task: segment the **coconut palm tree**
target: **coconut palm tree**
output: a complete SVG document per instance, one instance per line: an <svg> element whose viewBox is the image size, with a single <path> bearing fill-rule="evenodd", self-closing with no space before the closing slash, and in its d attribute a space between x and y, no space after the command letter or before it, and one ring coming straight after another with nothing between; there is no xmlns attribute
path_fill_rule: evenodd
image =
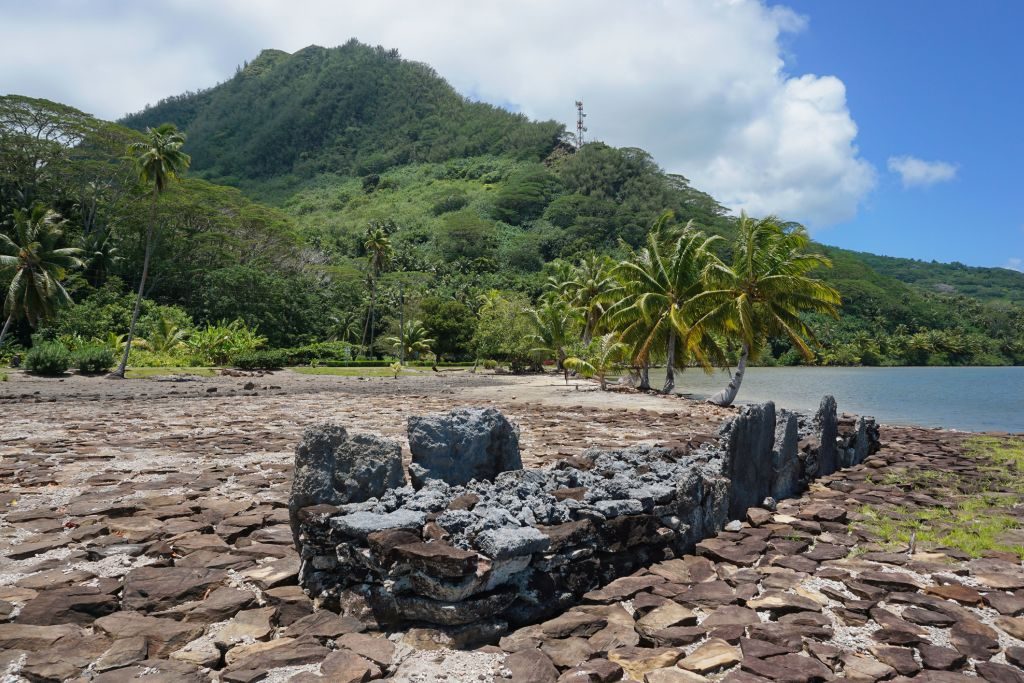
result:
<svg viewBox="0 0 1024 683"><path fill-rule="evenodd" d="M157 219L157 209L159 197L169 186L172 181L187 170L191 160L190 156L181 151L186 137L172 124L166 123L154 128L147 128L144 140L132 143L128 147L128 154L133 162L140 182L149 189L151 196L150 221L146 231L143 265L135 304L121 361L117 369L109 377L123 379L131 349L135 328L139 315L152 253Z"/></svg>
<svg viewBox="0 0 1024 683"><path fill-rule="evenodd" d="M607 316L610 326L621 331L622 339L633 347L633 363L642 369L649 366L652 357L663 347L666 366L666 376L662 391L669 394L674 390L676 359L694 357L703 365L709 365L708 356L717 353L708 334L690 334L691 319L688 314L690 301L704 290L710 273L721 263L710 248L720 238L706 235L689 224L681 231L671 235L668 227L673 217L670 212L660 217L649 233L644 247L629 254L614 270L619 283L610 295L614 302L608 309ZM678 343L681 339L686 341L681 350Z"/></svg>
<svg viewBox="0 0 1024 683"><path fill-rule="evenodd" d="M567 357L567 348L578 333L579 326L578 319L573 309L563 301L552 297L542 302L540 306L529 311L530 316L536 331L531 340L538 346L530 352L555 359L558 372L564 370L564 362Z"/></svg>
<svg viewBox="0 0 1024 683"><path fill-rule="evenodd" d="M359 342L359 338L361 323L358 311L352 310L330 316L329 341L340 341L354 344Z"/></svg>
<svg viewBox="0 0 1024 683"><path fill-rule="evenodd" d="M607 304L608 293L616 284L610 273L614 265L609 257L592 254L579 261L569 279L561 284L563 295L572 305L579 309L584 320L582 332L582 342L588 345L597 332Z"/></svg>
<svg viewBox="0 0 1024 683"><path fill-rule="evenodd" d="M15 320L24 317L33 328L41 321L51 318L58 307L72 304L72 300L60 281L69 269L82 266L81 249L58 246L62 239L64 222L58 214L37 202L31 209L13 211L13 239L0 232L0 274L11 277L6 293L4 307L5 321L0 332L0 344Z"/></svg>
<svg viewBox="0 0 1024 683"><path fill-rule="evenodd" d="M85 262L86 276L90 284L94 287L100 286L106 278L108 274L122 259L120 252L110 232L101 228L81 237L79 243L83 253L83 261Z"/></svg>
<svg viewBox="0 0 1024 683"><path fill-rule="evenodd" d="M366 238L363 245L366 250L369 268L368 277L371 293L370 304L366 326L363 337L363 342L368 354L373 345L377 280L390 264L394 256L394 249L388 233L381 227L377 225L371 225L367 230ZM369 335L369 345L365 344Z"/></svg>
<svg viewBox="0 0 1024 683"><path fill-rule="evenodd" d="M739 339L740 353L736 370L727 386L708 400L713 404L731 406L737 395L749 360L756 360L772 337L788 337L806 359L815 357L806 340L816 340L812 331L800 317L801 312L815 312L837 317L842 298L835 289L807 275L814 269L832 264L823 254L805 252L811 241L803 226L781 225L776 217L754 220L742 213L731 266L716 269L717 285L697 297L692 303L694 310L702 313L691 329L691 335L716 330Z"/></svg>
<svg viewBox="0 0 1024 683"><path fill-rule="evenodd" d="M593 341L584 357L569 357L563 362L566 368L577 372L586 377L595 377L599 380L601 391L607 390L607 375L613 371L622 361L628 351L628 346L620 341L615 333L610 332Z"/></svg>
<svg viewBox="0 0 1024 683"><path fill-rule="evenodd" d="M178 326L170 316L162 315L157 319L156 324L148 338L144 340L139 340L140 345L154 352L162 354L169 354L184 346L189 331Z"/></svg>
<svg viewBox="0 0 1024 683"><path fill-rule="evenodd" d="M408 320L400 331L400 337L389 337L384 340L404 357L416 359L422 354L430 353L431 347L436 341L429 337L426 329L420 320Z"/></svg>

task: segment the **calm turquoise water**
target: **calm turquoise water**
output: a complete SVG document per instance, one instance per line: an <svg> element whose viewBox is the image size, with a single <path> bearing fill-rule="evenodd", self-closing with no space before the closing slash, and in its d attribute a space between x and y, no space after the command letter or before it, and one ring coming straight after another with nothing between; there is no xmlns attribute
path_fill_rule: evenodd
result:
<svg viewBox="0 0 1024 683"><path fill-rule="evenodd" d="M737 403L773 401L780 407L809 410L816 409L822 395L830 393L836 397L840 411L871 415L883 423L946 427L963 430L1024 432L1024 367L1003 367L933 368L929 367L891 368L752 368L748 369L740 390ZM677 392L703 399L721 389L729 380L724 372L708 376L698 370L689 369L677 376ZM652 384L660 383L664 375L655 370L651 376Z"/></svg>

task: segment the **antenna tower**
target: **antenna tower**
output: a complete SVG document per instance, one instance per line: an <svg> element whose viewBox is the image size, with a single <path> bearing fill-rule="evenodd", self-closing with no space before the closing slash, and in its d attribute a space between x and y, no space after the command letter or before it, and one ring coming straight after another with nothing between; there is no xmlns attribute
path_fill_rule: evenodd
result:
<svg viewBox="0 0 1024 683"><path fill-rule="evenodd" d="M583 102L578 99L575 103L577 111L577 126L576 143L577 149L581 148L584 143L584 135L588 130L584 123L584 119L587 115L583 110Z"/></svg>

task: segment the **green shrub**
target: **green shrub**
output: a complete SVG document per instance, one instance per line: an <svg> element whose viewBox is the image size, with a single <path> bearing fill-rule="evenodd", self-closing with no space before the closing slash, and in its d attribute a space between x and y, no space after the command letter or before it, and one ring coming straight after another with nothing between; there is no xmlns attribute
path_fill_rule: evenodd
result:
<svg viewBox="0 0 1024 683"><path fill-rule="evenodd" d="M497 368L498 364L496 360L490 359L485 359L482 364L485 369L493 370L493 369Z"/></svg>
<svg viewBox="0 0 1024 683"><path fill-rule="evenodd" d="M389 367L392 361L384 360L374 360L363 359L359 360L344 360L340 361L332 360L328 360L318 361L316 364L327 367Z"/></svg>
<svg viewBox="0 0 1024 683"><path fill-rule="evenodd" d="M71 364L71 355L67 348L58 342L47 341L35 345L27 352L25 360L25 367L27 371L33 374L48 376L56 376L65 373Z"/></svg>
<svg viewBox="0 0 1024 683"><path fill-rule="evenodd" d="M132 367L196 367L204 365L204 358L198 357L184 350L178 350L169 353L152 351L144 348L133 346L130 353L128 365Z"/></svg>
<svg viewBox="0 0 1024 683"><path fill-rule="evenodd" d="M319 365L326 365L333 361L349 361L352 357L352 346L346 342L335 341L337 342L321 342L293 348L281 349L288 354L287 365L308 365L315 362Z"/></svg>
<svg viewBox="0 0 1024 683"><path fill-rule="evenodd" d="M9 378L7 373L0 373L0 382L7 382Z"/></svg>
<svg viewBox="0 0 1024 683"><path fill-rule="evenodd" d="M271 370L281 368L288 364L288 354L286 350L264 350L262 351L256 351L240 354L233 359L234 366L240 369L252 370L259 369Z"/></svg>
<svg viewBox="0 0 1024 683"><path fill-rule="evenodd" d="M112 369L116 361L114 353L112 349L103 345L87 345L75 352L73 358L75 365L82 374L95 374L107 372Z"/></svg>

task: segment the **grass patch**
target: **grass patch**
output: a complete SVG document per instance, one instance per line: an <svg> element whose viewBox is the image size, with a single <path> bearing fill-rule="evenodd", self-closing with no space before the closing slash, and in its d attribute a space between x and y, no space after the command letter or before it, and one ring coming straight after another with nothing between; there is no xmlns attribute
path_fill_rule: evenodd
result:
<svg viewBox="0 0 1024 683"><path fill-rule="evenodd" d="M995 437L988 437L980 436L969 439L965 445L965 454L974 459L987 460L997 467L1003 468L1016 479L1020 475L1024 474L1024 439L1002 439Z"/></svg>
<svg viewBox="0 0 1024 683"><path fill-rule="evenodd" d="M901 506L888 506L882 510L871 506L864 506L860 511L863 518L859 524L860 528L876 536L879 542L893 550L902 550L908 547L913 536L919 549L924 549L945 547L958 549L976 558L987 551L994 550L1012 552L1024 559L1024 546L1006 544L999 541L1005 532L1020 528L1020 520L1002 511L999 505L991 505L991 501L970 499L952 508L922 508L913 509Z"/></svg>
<svg viewBox="0 0 1024 683"><path fill-rule="evenodd" d="M0 373L0 382L6 382L10 379L9 378L7 373Z"/></svg>
<svg viewBox="0 0 1024 683"><path fill-rule="evenodd" d="M210 376L216 375L216 368L206 367L140 367L136 368L128 368L126 372L126 378L133 379L137 379L162 376L179 375Z"/></svg>
<svg viewBox="0 0 1024 683"><path fill-rule="evenodd" d="M958 482L959 478L956 474L940 470L911 470L900 468L886 473L879 482L884 485L895 486L902 488L914 488L933 487L945 489L954 488Z"/></svg>
<svg viewBox="0 0 1024 683"><path fill-rule="evenodd" d="M860 509L861 519L854 525L875 537L882 544L894 550L905 550L913 537L918 548L924 549L945 547L958 549L976 558L988 551L1013 552L1024 560L1024 545L1004 542L1008 532L1024 527L1021 505L1024 487L1024 440L989 437L973 437L964 442L964 455L975 463L975 472L964 474L950 471L897 469L886 473L878 483L903 489L922 491L948 504L936 507L913 507L897 505L864 506Z"/></svg>

